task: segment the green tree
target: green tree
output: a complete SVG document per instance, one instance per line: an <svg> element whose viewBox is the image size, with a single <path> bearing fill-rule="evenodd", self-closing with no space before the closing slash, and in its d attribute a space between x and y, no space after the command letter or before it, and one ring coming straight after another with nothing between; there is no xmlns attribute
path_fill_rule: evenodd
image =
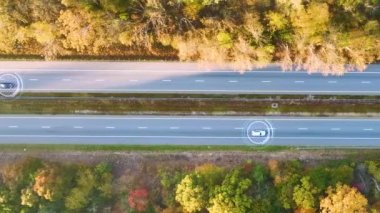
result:
<svg viewBox="0 0 380 213"><path fill-rule="evenodd" d="M185 211L190 212L195 212L200 211L204 209L208 206L208 202L210 198L211 191L222 179L223 169L222 169L211 164L204 164L204 165L197 167L194 172L185 176L182 180L177 186L175 199L179 202Z"/></svg>
<svg viewBox="0 0 380 213"><path fill-rule="evenodd" d="M295 186L293 194L293 198L297 206L303 209L312 209L316 207L316 202L317 200L316 195L318 194L318 190L315 186L314 187L310 181L310 177L306 176L301 178L301 183Z"/></svg>
<svg viewBox="0 0 380 213"><path fill-rule="evenodd" d="M75 186L70 191L65 199L65 207L70 210L77 211L83 211L85 208L90 207L98 211L102 208L105 203L110 200L112 196L111 191L111 187L112 175L110 172L110 167L106 164L103 163L98 165L94 168L87 168L85 167L78 169L77 176L75 180Z"/></svg>
<svg viewBox="0 0 380 213"><path fill-rule="evenodd" d="M365 163L368 169L368 172L377 180L375 181L380 181L380 164L378 162L374 161L366 161Z"/></svg>
<svg viewBox="0 0 380 213"><path fill-rule="evenodd" d="M207 209L211 213L233 213L248 212L252 211L253 199L247 194L252 184L251 180L247 178L242 177L241 172L237 169L232 170L225 178L220 186L215 187L214 196L210 202L211 206Z"/></svg>
<svg viewBox="0 0 380 213"><path fill-rule="evenodd" d="M160 181L162 188L161 193L164 200L164 204L169 207L174 206L175 202L175 199L176 187L181 181L184 177L185 176L183 172L177 171L165 171L161 170L159 173Z"/></svg>

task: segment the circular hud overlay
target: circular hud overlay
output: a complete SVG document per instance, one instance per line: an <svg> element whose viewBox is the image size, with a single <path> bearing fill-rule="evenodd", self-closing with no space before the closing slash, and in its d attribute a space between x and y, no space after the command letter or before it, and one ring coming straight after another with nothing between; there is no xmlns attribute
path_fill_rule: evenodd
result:
<svg viewBox="0 0 380 213"><path fill-rule="evenodd" d="M12 98L17 96L22 90L23 89L23 85L22 80L20 76L16 74L4 73L6 74L0 74L0 97L8 98Z"/></svg>
<svg viewBox="0 0 380 213"><path fill-rule="evenodd" d="M273 136L273 129L271 125L268 121L262 120L257 120L259 121L254 121L250 123L246 131L247 136L251 143L261 145L266 144Z"/></svg>

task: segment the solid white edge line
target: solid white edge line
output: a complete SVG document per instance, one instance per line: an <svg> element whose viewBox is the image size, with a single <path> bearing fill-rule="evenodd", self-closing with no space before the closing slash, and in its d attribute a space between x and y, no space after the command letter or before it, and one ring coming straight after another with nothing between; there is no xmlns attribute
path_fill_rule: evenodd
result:
<svg viewBox="0 0 380 213"><path fill-rule="evenodd" d="M213 89L197 90L189 90L167 89L150 89L105 89L107 88L101 89L28 89L24 88L22 92L45 92L43 91L52 92L71 92L69 91L75 92L80 91L84 92L88 91L107 92L127 92L125 93L135 92L139 93L146 92L156 93L161 92L172 92L176 93L183 92L202 92L206 93L213 92L221 92L231 94L239 93L256 94L266 94L270 93L270 94L274 93L279 94L310 94L308 93L317 94L353 94L351 93L360 94L364 94L368 93L375 94L380 94L380 91L360 91L356 90L350 91L336 90L338 91L328 90L301 90L303 91L297 90L240 90L217 90ZM202 81L198 83L203 83Z"/></svg>
<svg viewBox="0 0 380 213"><path fill-rule="evenodd" d="M113 72L165 72L186 73L184 72L191 73L234 73L239 74L239 72L232 70L206 70L202 69L198 70L172 70L166 69L162 70L142 69L109 69L66 69L64 68L60 69L42 68L44 69L36 68L11 68L9 69L0 69L1 72L6 72L11 71L9 72L20 71L34 71L65 72L79 72L77 71L86 72L102 72L106 71ZM244 73L253 73L257 74L268 73L294 74L304 74L311 75L305 71L292 71L272 70L249 70ZM369 72L363 71L365 72L347 72L344 74L380 74L380 72L373 72L367 71ZM312 73L312 75L322 75L319 73Z"/></svg>
<svg viewBox="0 0 380 213"><path fill-rule="evenodd" d="M101 135L103 136L85 135L0 135L0 137L27 137L46 138L50 138L54 137L59 138L174 138L195 139L203 139L201 138L208 139L249 139L246 137L241 137L243 136L235 137L229 137L207 136L151 136L126 136L120 135L122 136L117 136L113 135L109 136ZM348 140L380 140L380 138L353 138L355 137L350 138L328 137L274 137L270 140L277 139L315 139Z"/></svg>
<svg viewBox="0 0 380 213"><path fill-rule="evenodd" d="M136 120L140 119L145 120L173 120L171 119L180 120L216 120L239 121L251 121L260 120L264 119L270 121L313 121L311 122L318 121L346 121L363 122L370 121L375 122L379 122L380 120L379 118L320 118L280 118L258 117L235 118L221 117L174 117L167 116L169 117L161 116L154 117L144 116L139 117L133 116L135 117L115 116L87 116L89 117L83 116L36 116L30 115L32 116L0 116L1 119L42 119L40 118L47 119L74 119L72 120L80 119L97 120L95 119L104 120Z"/></svg>

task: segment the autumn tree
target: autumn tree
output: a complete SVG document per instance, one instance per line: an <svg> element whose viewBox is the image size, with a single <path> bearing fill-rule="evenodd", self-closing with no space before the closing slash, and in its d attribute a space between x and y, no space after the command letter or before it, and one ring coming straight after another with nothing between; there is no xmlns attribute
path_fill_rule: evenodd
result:
<svg viewBox="0 0 380 213"><path fill-rule="evenodd" d="M335 188L329 187L327 191L327 197L323 198L320 202L320 206L322 213L338 213L342 212L349 213L354 213L367 212L367 208L368 202L366 198L355 188L353 188L347 185L337 184Z"/></svg>
<svg viewBox="0 0 380 213"><path fill-rule="evenodd" d="M89 11L81 9L73 9L71 10L67 10L62 13L61 14L58 20L60 32L64 37L62 42L64 47L68 49L73 49L80 53L87 52L91 52L95 54L99 54L102 48L106 48L109 47L118 41L118 37L120 30L120 26L118 22L113 19L113 17L101 11Z"/></svg>
<svg viewBox="0 0 380 213"><path fill-rule="evenodd" d="M149 202L148 197L149 199L149 193L147 189L145 188L139 188L129 191L128 202L129 207L138 212L145 212L148 206Z"/></svg>
<svg viewBox="0 0 380 213"><path fill-rule="evenodd" d="M60 166L53 164L45 164L43 168L39 169L36 174L34 184L32 188L35 193L39 196L46 200L51 201L55 201L63 199L69 185L73 178L72 171Z"/></svg>
<svg viewBox="0 0 380 213"><path fill-rule="evenodd" d="M17 38L16 34L17 34L20 27L19 27L15 21L13 21L9 15L0 13L0 28L1 26L0 35L0 52L5 53L12 53L17 42Z"/></svg>
<svg viewBox="0 0 380 213"><path fill-rule="evenodd" d="M37 194L35 194L34 190L30 188L26 188L21 191L21 205L31 207L35 206L38 202L38 198Z"/></svg>

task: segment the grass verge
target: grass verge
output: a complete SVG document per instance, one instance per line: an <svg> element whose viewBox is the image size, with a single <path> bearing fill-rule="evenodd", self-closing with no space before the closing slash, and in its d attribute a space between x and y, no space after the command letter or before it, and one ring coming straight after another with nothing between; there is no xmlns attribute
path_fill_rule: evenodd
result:
<svg viewBox="0 0 380 213"><path fill-rule="evenodd" d="M84 151L89 151L87 152L96 151L149 151L160 152L195 151L269 151L267 152L273 151L292 150L292 147L282 146L242 146L232 146L234 145L229 146L217 145L213 146L199 145L84 145L82 144L78 145L56 144L0 144L0 150L3 152L12 151L12 152L16 151L35 152L33 151L45 152L49 152Z"/></svg>
<svg viewBox="0 0 380 213"><path fill-rule="evenodd" d="M380 96L375 96L345 95L315 95L311 96L307 95L289 95L267 94L191 94L169 93L155 93L151 94L139 93L23 93L21 97L24 98L169 98L174 99L178 98L197 99L259 99L282 100L293 100L297 99L310 100L380 100Z"/></svg>

